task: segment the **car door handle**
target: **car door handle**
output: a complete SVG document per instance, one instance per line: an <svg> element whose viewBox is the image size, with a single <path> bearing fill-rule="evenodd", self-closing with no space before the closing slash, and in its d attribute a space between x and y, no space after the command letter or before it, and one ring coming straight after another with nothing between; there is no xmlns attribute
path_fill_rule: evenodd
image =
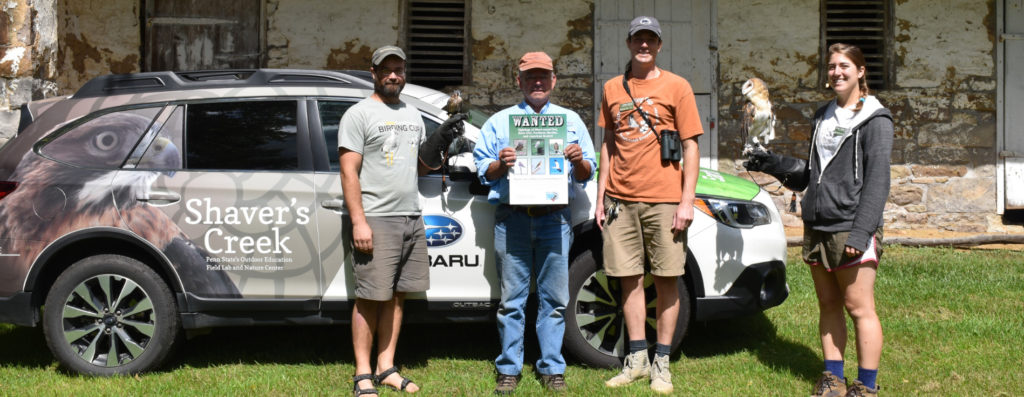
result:
<svg viewBox="0 0 1024 397"><path fill-rule="evenodd" d="M331 210L340 211L344 209L344 204L343 200L337 199L330 199L326 200L322 200L320 204L323 208Z"/></svg>
<svg viewBox="0 0 1024 397"><path fill-rule="evenodd" d="M169 204L178 202L182 198L179 194L172 192L151 192L136 198L136 200L153 204Z"/></svg>

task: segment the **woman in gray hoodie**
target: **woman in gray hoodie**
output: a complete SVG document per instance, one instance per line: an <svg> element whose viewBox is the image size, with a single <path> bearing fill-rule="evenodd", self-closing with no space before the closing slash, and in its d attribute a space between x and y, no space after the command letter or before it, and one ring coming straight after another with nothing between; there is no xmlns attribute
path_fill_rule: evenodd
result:
<svg viewBox="0 0 1024 397"><path fill-rule="evenodd" d="M748 170L765 172L776 177L790 190L805 191L801 204L804 227L803 259L810 265L819 305L819 329L824 358L825 371L814 387L813 396L877 396L876 381L883 341L882 329L875 309L874 288L882 238L883 211L890 189L890 159L894 130L891 113L869 91L866 80L865 59L860 49L854 46L839 43L830 45L828 55L828 83L837 97L816 112L808 160L804 160L763 151L752 153L744 164ZM843 373L843 358L847 336L844 308L853 320L855 328L859 371L858 377L848 389Z"/></svg>

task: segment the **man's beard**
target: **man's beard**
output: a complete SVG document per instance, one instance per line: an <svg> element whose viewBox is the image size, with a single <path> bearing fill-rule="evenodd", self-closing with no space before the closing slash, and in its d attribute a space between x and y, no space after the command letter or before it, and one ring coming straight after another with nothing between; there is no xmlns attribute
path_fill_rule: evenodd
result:
<svg viewBox="0 0 1024 397"><path fill-rule="evenodd" d="M402 90L404 87L404 83L396 84L385 84L380 81L374 81L374 90L376 94L382 98L387 99L398 99Z"/></svg>

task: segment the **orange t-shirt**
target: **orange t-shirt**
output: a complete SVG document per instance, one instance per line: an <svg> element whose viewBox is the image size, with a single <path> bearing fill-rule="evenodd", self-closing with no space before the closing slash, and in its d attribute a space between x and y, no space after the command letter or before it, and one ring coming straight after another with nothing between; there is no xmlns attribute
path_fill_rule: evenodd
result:
<svg viewBox="0 0 1024 397"><path fill-rule="evenodd" d="M647 80L629 79L628 83L635 103L631 101L622 84L622 76L613 78L604 83L599 123L605 130L604 140L608 153L602 153L601 162L607 162L608 181L605 191L609 196L630 201L656 203L679 202L682 197L682 171L681 162L662 162L659 138L661 129L673 129L679 131L681 141L704 134L692 88L686 79L660 68L660 76ZM643 110L659 133L654 135L637 110Z"/></svg>

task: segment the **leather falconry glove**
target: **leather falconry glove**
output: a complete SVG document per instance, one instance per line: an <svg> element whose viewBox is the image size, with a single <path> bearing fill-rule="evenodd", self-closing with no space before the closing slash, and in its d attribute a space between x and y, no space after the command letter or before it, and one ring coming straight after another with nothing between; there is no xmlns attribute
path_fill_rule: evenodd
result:
<svg viewBox="0 0 1024 397"><path fill-rule="evenodd" d="M418 153L419 157L429 168L434 169L441 167L443 156L454 139L464 134L464 126L463 121L467 119L467 113L456 113L440 125L435 131L421 146Z"/></svg>

